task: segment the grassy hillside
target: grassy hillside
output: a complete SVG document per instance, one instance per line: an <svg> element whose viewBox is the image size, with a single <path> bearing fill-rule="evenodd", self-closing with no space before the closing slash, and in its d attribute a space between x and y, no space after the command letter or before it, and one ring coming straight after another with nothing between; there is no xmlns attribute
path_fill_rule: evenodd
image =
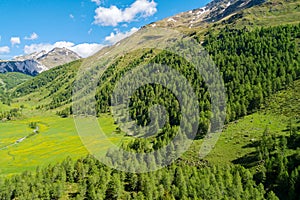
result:
<svg viewBox="0 0 300 200"><path fill-rule="evenodd" d="M10 103L11 99L9 94L8 93L9 90L23 83L32 78L31 76L20 73L17 73L13 72L11 73L3 73L5 74L0 73L0 101L5 103L8 104ZM1 110L1 105L0 107L0 112Z"/></svg>
<svg viewBox="0 0 300 200"><path fill-rule="evenodd" d="M268 128L270 132L278 136L289 136L290 132L288 131L290 124L297 129L300 130L300 115L299 111L300 103L300 80L294 82L292 86L273 95L266 101L261 109L257 112L230 123L226 125L214 149L205 159L210 163L219 165L238 164L245 165L249 167L255 167L256 165L249 160L256 150L255 144L260 140L266 128ZM197 162L199 153L200 146L202 145L202 140L194 141L193 145L183 158L184 160L188 160L190 162ZM291 154L295 151L290 151L289 154Z"/></svg>
<svg viewBox="0 0 300 200"><path fill-rule="evenodd" d="M23 83L32 78L31 76L25 74L13 72L9 73L0 74L0 83L1 87L0 88L4 90L9 90L17 86L18 85Z"/></svg>
<svg viewBox="0 0 300 200"><path fill-rule="evenodd" d="M245 10L238 14L232 16L224 22L239 27L251 25L249 26L271 26L283 24L294 24L299 23L300 19L300 0L287 0L289 1L281 0L268 0L261 5L250 8ZM236 18L238 20L233 20Z"/></svg>
<svg viewBox="0 0 300 200"><path fill-rule="evenodd" d="M44 72L40 74L32 79L17 87L12 90L12 96L19 99L20 102L25 102L40 108L51 109L62 106L66 104L70 103L70 101L72 90L72 82L74 81L76 73L82 62L81 59L73 62L60 66Z"/></svg>
<svg viewBox="0 0 300 200"><path fill-rule="evenodd" d="M300 133L300 79L300 29L300 0L269 0L262 4L239 12L211 25L209 29L193 28L194 33L187 36L197 39L210 54L223 77L227 96L226 125L216 145L208 156L203 159L199 159L199 151L206 133L210 129L211 109L210 95L202 77L198 75L192 65L185 59L167 51L144 48L141 41L141 49L122 55L124 48L131 48L130 39L115 46L106 48L89 58L54 68L35 77L13 88L9 87L13 100L11 104L0 104L0 108L7 114L11 111L17 111L16 117L3 117L0 126L0 176L17 174L26 170L30 171L10 179L4 183L0 182L0 198L7 199L60 199L103 199L198 199L277 199L276 195L282 199L296 199L300 189L300 153L299 149ZM124 74L142 64L155 63L167 65L180 72L187 80L195 91L200 109L200 114L198 136L188 151L174 164L157 172L141 174L126 173L108 168L90 156L76 161L69 159L62 161L68 156L74 159L81 158L89 153L83 145L76 131L76 127L72 118L67 117L72 114L72 96L73 84L79 69L83 70L86 79L81 84L82 98L96 99L98 121L110 140L127 150L141 153L153 151L165 145L172 139L178 128L181 115L178 101L169 90L156 84L149 84L140 88L130 96L130 115L141 127L150 124L149 108L156 104L163 104L169 114L166 126L155 135L147 139L123 136L110 113L111 109L110 97L114 87ZM95 94L88 94L90 80L99 80ZM108 144L104 141L94 141L105 155ZM101 57L112 54L108 63L101 63ZM81 104L87 108L86 114L94 109L93 104ZM128 158L130 168L137 162ZM119 164L114 159L109 157L110 163ZM33 173L36 166L43 166ZM115 152L109 152L108 156L113 156ZM171 154L176 151L170 147ZM61 161L61 164L49 165ZM183 42L178 45L187 45ZM102 77L97 76L103 72Z"/></svg>

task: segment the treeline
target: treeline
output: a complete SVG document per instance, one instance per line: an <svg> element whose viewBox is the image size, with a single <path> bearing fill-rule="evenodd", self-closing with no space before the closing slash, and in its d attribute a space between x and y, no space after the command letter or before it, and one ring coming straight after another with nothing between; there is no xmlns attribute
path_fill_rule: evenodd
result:
<svg viewBox="0 0 300 200"><path fill-rule="evenodd" d="M182 163L177 164L173 164L167 168L154 172L139 174L127 173L115 170L107 167L91 156L74 161L69 158L60 164L49 166L43 169L38 168L34 173L28 172L1 181L0 188L0 199L44 199L57 199L61 198L70 199L107 199L111 200L116 199L206 199L268 199L272 200L277 199L276 195L271 191L267 192L262 184L256 184L249 170L242 167L218 167L214 166L206 167L189 166Z"/></svg>
<svg viewBox="0 0 300 200"><path fill-rule="evenodd" d="M22 112L21 114L21 109L17 108L12 108L14 109L10 109L9 111L0 111L0 120L4 120L2 121L8 120L12 120L16 118L21 116Z"/></svg>

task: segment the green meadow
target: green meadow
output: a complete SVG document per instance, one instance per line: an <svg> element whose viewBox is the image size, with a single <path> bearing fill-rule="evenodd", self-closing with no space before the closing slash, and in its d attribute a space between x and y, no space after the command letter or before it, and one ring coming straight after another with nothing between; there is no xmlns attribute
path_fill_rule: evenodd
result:
<svg viewBox="0 0 300 200"><path fill-rule="evenodd" d="M45 166L56 163L63 160L68 156L72 157L74 159L80 158L87 155L89 153L82 143L76 130L73 118L61 118L50 113L39 113L39 115L32 116L25 119L21 119L13 121L0 122L0 175L10 175L28 170L32 171L38 166ZM121 134L115 133L116 127L113 122L113 118L107 114L98 119L100 125L104 133L105 133L109 140L96 141L98 146L107 146L107 142L111 141L117 144L123 138ZM33 134L33 130L29 126L29 122L36 122L38 127L39 127L38 134ZM32 135L19 143L15 141L30 135Z"/></svg>

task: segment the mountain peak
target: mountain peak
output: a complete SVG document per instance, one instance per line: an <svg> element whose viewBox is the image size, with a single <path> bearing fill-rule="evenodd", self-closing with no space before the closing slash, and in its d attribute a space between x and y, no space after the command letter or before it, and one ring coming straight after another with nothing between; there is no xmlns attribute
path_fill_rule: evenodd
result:
<svg viewBox="0 0 300 200"><path fill-rule="evenodd" d="M57 66L80 59L81 57L76 53L64 47L63 48L55 47L55 48L48 52L49 53L44 54L38 58L37 57L37 61L50 68Z"/></svg>
<svg viewBox="0 0 300 200"><path fill-rule="evenodd" d="M54 48L50 51L48 52L62 51L71 51L71 50L65 47L56 47Z"/></svg>
<svg viewBox="0 0 300 200"><path fill-rule="evenodd" d="M36 75L42 72L50 69L56 66L62 65L79 59L81 58L79 55L69 49L68 49L64 47L62 48L57 47L48 52L44 50L43 50L39 52L35 52L27 55L15 57L13 60L9 61L0 61L0 73L11 72L21 72L30 75Z"/></svg>
<svg viewBox="0 0 300 200"><path fill-rule="evenodd" d="M27 55L15 57L13 61L19 61L34 60L43 65L48 69L70 62L77 60L81 58L78 54L65 47L59 48L61 47L56 47L51 50L47 52L48 51L43 50L39 52L35 52Z"/></svg>

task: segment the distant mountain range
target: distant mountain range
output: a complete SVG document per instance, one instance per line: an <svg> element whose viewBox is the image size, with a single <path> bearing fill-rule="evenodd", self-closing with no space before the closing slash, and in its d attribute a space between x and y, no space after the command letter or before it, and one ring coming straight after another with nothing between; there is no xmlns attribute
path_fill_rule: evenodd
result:
<svg viewBox="0 0 300 200"><path fill-rule="evenodd" d="M48 52L44 51L38 52L33 53L28 55L15 57L13 60L7 61L1 61L0 59L0 73L13 72L18 72L33 76L35 76L42 72L50 69L56 66L62 65L73 61L81 58L79 55L72 51L66 48L54 48L54 49Z"/></svg>

